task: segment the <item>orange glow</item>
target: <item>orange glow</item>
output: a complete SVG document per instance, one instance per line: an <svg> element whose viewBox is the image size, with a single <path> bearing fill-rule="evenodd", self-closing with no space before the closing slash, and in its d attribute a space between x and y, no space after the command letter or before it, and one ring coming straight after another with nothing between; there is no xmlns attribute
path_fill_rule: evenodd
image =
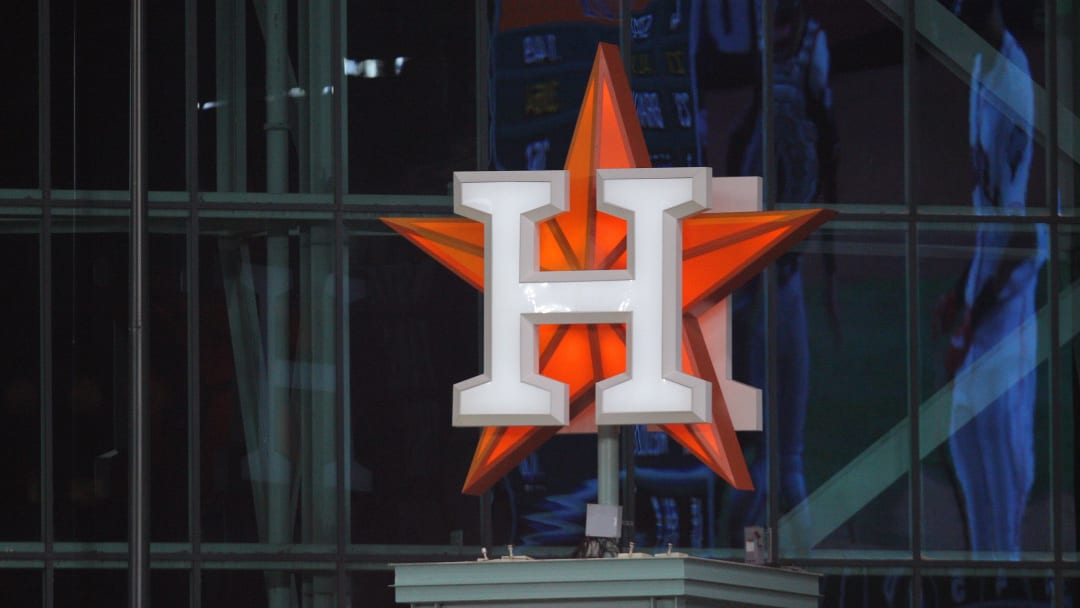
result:
<svg viewBox="0 0 1080 608"><path fill-rule="evenodd" d="M683 220L683 246L684 370L711 382L713 423L659 425L666 432L720 476L740 490L753 488L715 372L709 350L695 318L716 304L836 213L828 210L809 210L748 213L705 213ZM647 168L651 165L617 47L600 44L564 169L570 172L570 210L539 226L541 270L626 269L626 221L597 211L595 196L596 169ZM593 411L596 382L626 370L625 327L620 325L547 325L539 327L540 372L569 385L571 429L595 428ZM484 289L484 225L470 220L453 218L386 218L382 220L477 289ZM488 427L483 430L462 493L480 495L561 429L559 427Z"/></svg>

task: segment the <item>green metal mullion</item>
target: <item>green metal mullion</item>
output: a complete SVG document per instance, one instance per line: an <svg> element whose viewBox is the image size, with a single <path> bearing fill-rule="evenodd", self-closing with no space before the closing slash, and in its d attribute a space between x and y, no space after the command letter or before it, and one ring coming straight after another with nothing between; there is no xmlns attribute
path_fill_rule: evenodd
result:
<svg viewBox="0 0 1080 608"><path fill-rule="evenodd" d="M1060 341L1060 307L1059 296L1060 284L1059 263L1060 227L1056 219L1060 213L1059 198L1058 86L1057 61L1057 0L1045 0L1045 88L1047 92L1047 122L1046 141L1047 159L1044 177L1048 208L1050 212L1050 228L1048 265L1049 313L1049 332L1051 344L1049 351L1050 415L1051 425L1051 540L1054 557L1053 577L1054 606L1065 606L1063 566L1064 501L1063 492L1064 462L1062 449L1064 416L1061 386L1062 370Z"/></svg>
<svg viewBox="0 0 1080 608"><path fill-rule="evenodd" d="M779 407L778 398L779 378L777 372L778 358L776 293L778 289L778 277L772 268L767 268L763 273L765 287L764 302L766 312L765 385L764 405L766 409L765 452L767 467L766 485L767 489L766 527L771 532L767 536L767 560L774 564L780 557L779 534L780 507L779 418ZM772 2L762 2L760 62L763 148L762 152L763 184L763 206L766 211L776 208L777 198L775 159L775 136L773 99L774 51L773 46L774 30L771 26L774 20L775 7Z"/></svg>
<svg viewBox="0 0 1080 608"><path fill-rule="evenodd" d="M147 327L149 308L147 283L149 278L148 227L148 160L146 128L146 1L133 0L131 6L131 31L129 163L131 204L130 213L129 256L130 313L129 324L129 388L131 400L129 405L128 442L128 607L141 608L149 604L150 567L149 562L149 515L150 417L148 387L149 348Z"/></svg>
<svg viewBox="0 0 1080 608"><path fill-rule="evenodd" d="M199 116L196 105L198 100L198 9L196 0L185 0L185 97L187 101L185 113L188 209L186 248L187 308L187 327L188 349L187 355L188 457L188 536L194 558L191 562L188 583L190 608L197 608L201 605L202 583L201 547L202 539L201 514L201 383L200 303L199 182L198 128Z"/></svg>
<svg viewBox="0 0 1080 608"><path fill-rule="evenodd" d="M334 396L333 400L335 481L335 553L336 607L347 608L353 603L348 601L350 588L345 560L350 536L347 514L349 495L347 491L346 462L351 453L345 449L348 430L346 411L349 403L346 398L347 382L345 377L348 372L346 339L348 311L344 304L347 251L345 240L344 215L344 195L348 178L345 161L348 143L345 100L346 93L341 62L346 44L347 28L347 3L342 0L329 0L331 13L337 17L338 27L331 30L330 53L331 58L330 85L334 94L330 118L332 131L326 142L332 143L330 175L334 202L334 214L332 230L331 263L334 285L333 289L334 299L332 307L334 378Z"/></svg>
<svg viewBox="0 0 1080 608"><path fill-rule="evenodd" d="M914 183L916 155L915 146L916 61L917 25L914 0L905 0L903 9L902 31L903 125L903 173L904 203L906 207L906 245L905 267L908 357L907 370L909 433L909 537L912 559L912 599L914 607L922 604L922 476L919 437L921 394L918 334L918 230Z"/></svg>
<svg viewBox="0 0 1080 608"><path fill-rule="evenodd" d="M42 196L41 232L39 238L39 283L38 288L40 309L39 318L40 343L39 362L40 398L39 404L41 423L39 439L41 518L41 533L46 557L42 574L43 607L50 608L54 607L54 563L51 558L54 547L55 535L53 477L53 425L52 306L51 285L52 259L51 222L52 178L51 121L52 117L50 72L51 62L51 0L38 0L38 96L39 184Z"/></svg>
<svg viewBox="0 0 1080 608"><path fill-rule="evenodd" d="M633 426L625 425L620 427L620 433L616 439L618 452L617 461L621 463L621 467L624 473L620 490L622 507L621 538L631 542L635 537L636 523L636 483L634 453L634 439ZM620 55L625 73L631 76L632 30L632 3L628 0L620 0L619 41Z"/></svg>

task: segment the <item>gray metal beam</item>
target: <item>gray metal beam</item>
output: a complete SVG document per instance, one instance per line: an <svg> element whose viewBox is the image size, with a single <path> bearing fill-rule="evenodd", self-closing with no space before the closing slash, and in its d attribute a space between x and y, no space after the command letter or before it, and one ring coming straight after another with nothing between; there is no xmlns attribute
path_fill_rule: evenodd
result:
<svg viewBox="0 0 1080 608"><path fill-rule="evenodd" d="M131 199L129 249L130 312L129 317L130 368L129 439L128 561L129 603L130 608L141 608L149 603L149 413L147 393L147 293L148 240L146 119L145 12L143 0L133 0L131 7L131 33L129 165Z"/></svg>

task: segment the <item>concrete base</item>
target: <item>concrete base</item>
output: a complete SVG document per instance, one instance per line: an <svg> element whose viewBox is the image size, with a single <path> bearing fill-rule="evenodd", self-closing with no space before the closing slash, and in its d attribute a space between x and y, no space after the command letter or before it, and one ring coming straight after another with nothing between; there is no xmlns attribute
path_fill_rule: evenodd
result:
<svg viewBox="0 0 1080 608"><path fill-rule="evenodd" d="M689 557L646 557L640 558L501 560L470 562L394 564L396 601L417 608L577 607L644 608L753 607L817 608L819 601L819 575L808 572Z"/></svg>

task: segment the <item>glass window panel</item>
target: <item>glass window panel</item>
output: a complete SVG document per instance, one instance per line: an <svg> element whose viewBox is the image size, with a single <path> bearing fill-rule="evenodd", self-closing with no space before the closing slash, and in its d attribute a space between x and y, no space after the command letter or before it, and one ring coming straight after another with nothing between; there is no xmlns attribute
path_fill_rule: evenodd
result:
<svg viewBox="0 0 1080 608"><path fill-rule="evenodd" d="M353 605L362 603L373 608L393 608L397 605L394 600L394 591L393 587L394 575L392 571L359 571L350 573Z"/></svg>
<svg viewBox="0 0 1080 608"><path fill-rule="evenodd" d="M537 4L526 0L501 0L490 14L491 57L490 74L491 168L499 170L563 169L598 42L618 43L618 5L614 3L560 3L558 8L539 10Z"/></svg>
<svg viewBox="0 0 1080 608"><path fill-rule="evenodd" d="M1080 597L1080 577L1077 577L1074 572L1068 572L1064 581L1065 591L1064 589L1065 605L1075 605L1075 599Z"/></svg>
<svg viewBox="0 0 1080 608"><path fill-rule="evenodd" d="M1080 79L1077 74L1080 69L1080 45L1077 40L1080 29L1080 14L1072 3L1057 3L1057 18L1052 26L1057 37L1058 51L1056 58L1057 65L1058 135L1059 140L1057 150L1059 178L1058 199L1065 213L1075 213L1076 201L1080 176L1080 138L1076 138L1077 122L1078 96L1080 96Z"/></svg>
<svg viewBox="0 0 1080 608"><path fill-rule="evenodd" d="M632 48L630 62L630 80L639 121L642 126L653 167L700 166L695 123L693 70L690 51L692 35L700 18L692 11L690 3L673 0L655 0L635 3L631 13Z"/></svg>
<svg viewBox="0 0 1080 608"><path fill-rule="evenodd" d="M53 187L64 189L103 189L124 190L128 188L130 7L120 3L98 6L85 5L74 0L51 1L51 135Z"/></svg>
<svg viewBox="0 0 1080 608"><path fill-rule="evenodd" d="M1059 263L1060 291L1059 295L1060 327L1061 334L1059 338L1061 365L1062 420L1058 422L1063 443L1055 453L1060 455L1063 469L1062 485L1059 490L1065 514L1062 523L1062 547L1067 560L1078 560L1078 534L1080 528L1077 524L1076 499L1080 491L1080 467L1076 467L1077 447L1080 443L1080 403L1080 349L1080 339L1076 338L1080 326L1080 295L1077 291L1080 274L1080 235L1074 227L1069 227L1060 237Z"/></svg>
<svg viewBox="0 0 1080 608"><path fill-rule="evenodd" d="M0 119L0 131L4 136L8 152L0 165L0 188L30 188L38 185L39 154L38 120L38 46L39 42L38 11L36 2L7 2L0 11L0 56L18 59L6 62L5 75L7 93L5 101L6 108Z"/></svg>
<svg viewBox="0 0 1080 608"><path fill-rule="evenodd" d="M0 248L5 259L20 262L3 265L0 271L0 284L8 285L7 296L0 300L0 318L6 319L5 344L0 365L0 404L0 417L4 422L0 427L0 479L4 479L7 490L0 493L0 539L7 541L25 541L41 539L41 488L40 467L41 437L39 247L38 220L6 217L0 220Z"/></svg>
<svg viewBox="0 0 1080 608"><path fill-rule="evenodd" d="M197 112L196 116L198 168L198 186L200 190L211 191L244 190L232 178L234 169L239 173L246 174L246 167L242 171L233 164L245 165L244 161L233 162L228 143L239 133L246 131L246 123L238 124L230 118L234 109L222 103L228 94L227 67L232 66L226 59L230 54L228 50L221 50L223 67L218 68L217 7L221 3L216 0L196 0L196 27L198 32L197 55ZM219 149L218 134L220 128L224 140L221 144L221 159L218 158ZM222 69L222 81L219 82L217 71Z"/></svg>
<svg viewBox="0 0 1080 608"><path fill-rule="evenodd" d="M919 338L921 359L920 451L923 457L923 547L934 555L974 556L985 559L1046 558L1051 547L1048 523L1051 518L1047 373L1046 298L1044 269L1047 252L1046 226L983 223L969 226L930 226L919 230L919 312L923 330Z"/></svg>
<svg viewBox="0 0 1080 608"><path fill-rule="evenodd" d="M187 106L187 97L185 93L185 2L181 0L156 1L146 17L146 69L147 137L151 147L148 162L149 188L156 190L182 190L186 188L187 149L185 137L185 113Z"/></svg>
<svg viewBox="0 0 1080 608"><path fill-rule="evenodd" d="M811 17L819 22L828 46L832 105L831 120L836 134L830 143L828 120L818 117L818 148L819 180L817 198L809 202L840 203L854 205L903 204L903 118L902 33L894 8L904 3L857 3L823 3ZM792 122L782 122L779 116L789 114L782 104L779 88L785 62L778 56L773 71L777 75L775 127L778 147L786 140L786 130L792 128ZM777 177L782 181L795 174L786 169L784 154L778 151ZM799 203L798 198L778 196L780 202ZM798 159L791 159L788 163L793 168ZM782 33L783 18L778 23Z"/></svg>
<svg viewBox="0 0 1080 608"><path fill-rule="evenodd" d="M296 4L284 0L254 3L198 0L198 98L200 189L224 192L332 192L330 152L331 107L340 100L330 83L330 69L340 64L330 56L331 19L327 3L313 3L307 15L296 9Z"/></svg>
<svg viewBox="0 0 1080 608"><path fill-rule="evenodd" d="M948 608L970 606L1051 606L1053 601L1053 575L1048 571L1027 570L1013 571L998 570L994 571L958 569L950 571L930 570L922 576L922 590L924 605Z"/></svg>
<svg viewBox="0 0 1080 608"><path fill-rule="evenodd" d="M1046 211L1044 138L1048 103L1043 85L1043 31L1041 19L1043 3L975 2L951 3L928 1L915 4L919 45L916 68L916 116L914 184L916 203L931 211L944 205L950 212L971 209L981 212L1001 207L1016 215L1026 210Z"/></svg>
<svg viewBox="0 0 1080 608"><path fill-rule="evenodd" d="M121 606L127 602L128 590L128 574L126 570L102 569L57 569L54 575L54 607L59 608L80 608L88 606Z"/></svg>
<svg viewBox="0 0 1080 608"><path fill-rule="evenodd" d="M900 608L912 606L912 577L910 571L901 569L882 570L859 568L833 569L824 569L821 587L822 598L822 608Z"/></svg>
<svg viewBox="0 0 1080 608"><path fill-rule="evenodd" d="M150 572L149 590L150 594L149 603L156 608L186 608L190 607L189 596L190 584L189 580L190 574L185 570L159 570L155 569Z"/></svg>
<svg viewBox="0 0 1080 608"><path fill-rule="evenodd" d="M555 436L521 462L512 472L493 488L492 515L495 545L514 544L517 552L527 555L541 547L556 547L560 557L567 557L584 540L586 504L597 502L597 437L593 434L568 434ZM669 510L652 527L642 517L646 509L652 509L649 499L650 485L637 491L635 540L642 551L661 542L675 542L680 549L690 544L680 542L678 515L674 514L680 507L689 508L689 497L680 505L672 502L658 506ZM506 554L500 550L497 555Z"/></svg>
<svg viewBox="0 0 1080 608"><path fill-rule="evenodd" d="M7 570L0 570L0 589L4 590L5 600L12 605L23 606L29 606L44 605L42 585L43 572L39 570L19 570L15 569Z"/></svg>
<svg viewBox="0 0 1080 608"><path fill-rule="evenodd" d="M480 301L478 292L410 243L377 224L357 224L351 227L347 281L348 306L349 400L351 455L351 503L352 543L479 544L479 501L460 494L478 434L475 429L451 427L452 385L479 374Z"/></svg>
<svg viewBox="0 0 1080 608"><path fill-rule="evenodd" d="M122 540L127 534L129 367L129 302L127 217L110 217L55 217L52 241L53 411L54 480L56 533L57 540L83 541Z"/></svg>
<svg viewBox="0 0 1080 608"><path fill-rule="evenodd" d="M780 452L780 547L782 555L839 556L854 551L861 557L905 557L909 545L908 482L910 437L907 375L905 233L890 225L832 222L797 247L799 258L776 265L778 280L776 341Z"/></svg>
<svg viewBox="0 0 1080 608"><path fill-rule="evenodd" d="M624 428L633 432L634 452L634 539L636 552L657 553L666 551L669 542L676 551L727 557L742 556L734 547L743 547L741 522L733 522L737 508L731 504L730 489L723 480L685 450L667 434L642 425ZM596 501L596 439L587 436L576 445L564 441L561 458L581 469L579 476L585 476L587 492L580 496L574 521L576 536L567 536L561 544L576 545L584 535L585 505ZM565 505L565 498L552 491L553 496L542 496L535 509L548 508L556 514L561 510L550 509L555 505ZM541 458L551 459L558 455L554 441L550 450L540 452ZM537 527L553 517L531 516Z"/></svg>
<svg viewBox="0 0 1080 608"><path fill-rule="evenodd" d="M422 11L407 3L381 3L352 8L347 17L345 49L346 58L345 87L348 98L346 118L348 141L348 192L420 194L443 194L448 192L452 171L475 169L476 124L475 115L475 3L467 0L427 4Z"/></svg>
<svg viewBox="0 0 1080 608"><path fill-rule="evenodd" d="M842 203L882 205L903 203L902 31L891 20L898 19L889 5L861 3L790 3L777 5L773 35L773 130L776 163L770 173L777 201L783 204ZM693 17L702 39L695 56L699 111L697 115L705 159L717 175L762 175L763 131L760 82L760 3L700 3L701 11Z"/></svg>
<svg viewBox="0 0 1080 608"><path fill-rule="evenodd" d="M219 220L203 217L200 241L200 338L202 498L203 535L206 542L236 542L333 544L336 538L335 397L335 350L333 229L323 221L246 219Z"/></svg>
<svg viewBox="0 0 1080 608"><path fill-rule="evenodd" d="M336 575L334 571L241 570L214 570L204 569L202 575L202 608L263 608L269 606L298 606L302 605L325 606L336 606ZM358 604L369 605L361 599Z"/></svg>
<svg viewBox="0 0 1080 608"><path fill-rule="evenodd" d="M151 538L154 542L187 540L188 490L188 407L188 348L186 243L183 221L152 221L149 243L149 282L148 286L149 318L147 336L149 347L148 391L150 412L150 439Z"/></svg>

